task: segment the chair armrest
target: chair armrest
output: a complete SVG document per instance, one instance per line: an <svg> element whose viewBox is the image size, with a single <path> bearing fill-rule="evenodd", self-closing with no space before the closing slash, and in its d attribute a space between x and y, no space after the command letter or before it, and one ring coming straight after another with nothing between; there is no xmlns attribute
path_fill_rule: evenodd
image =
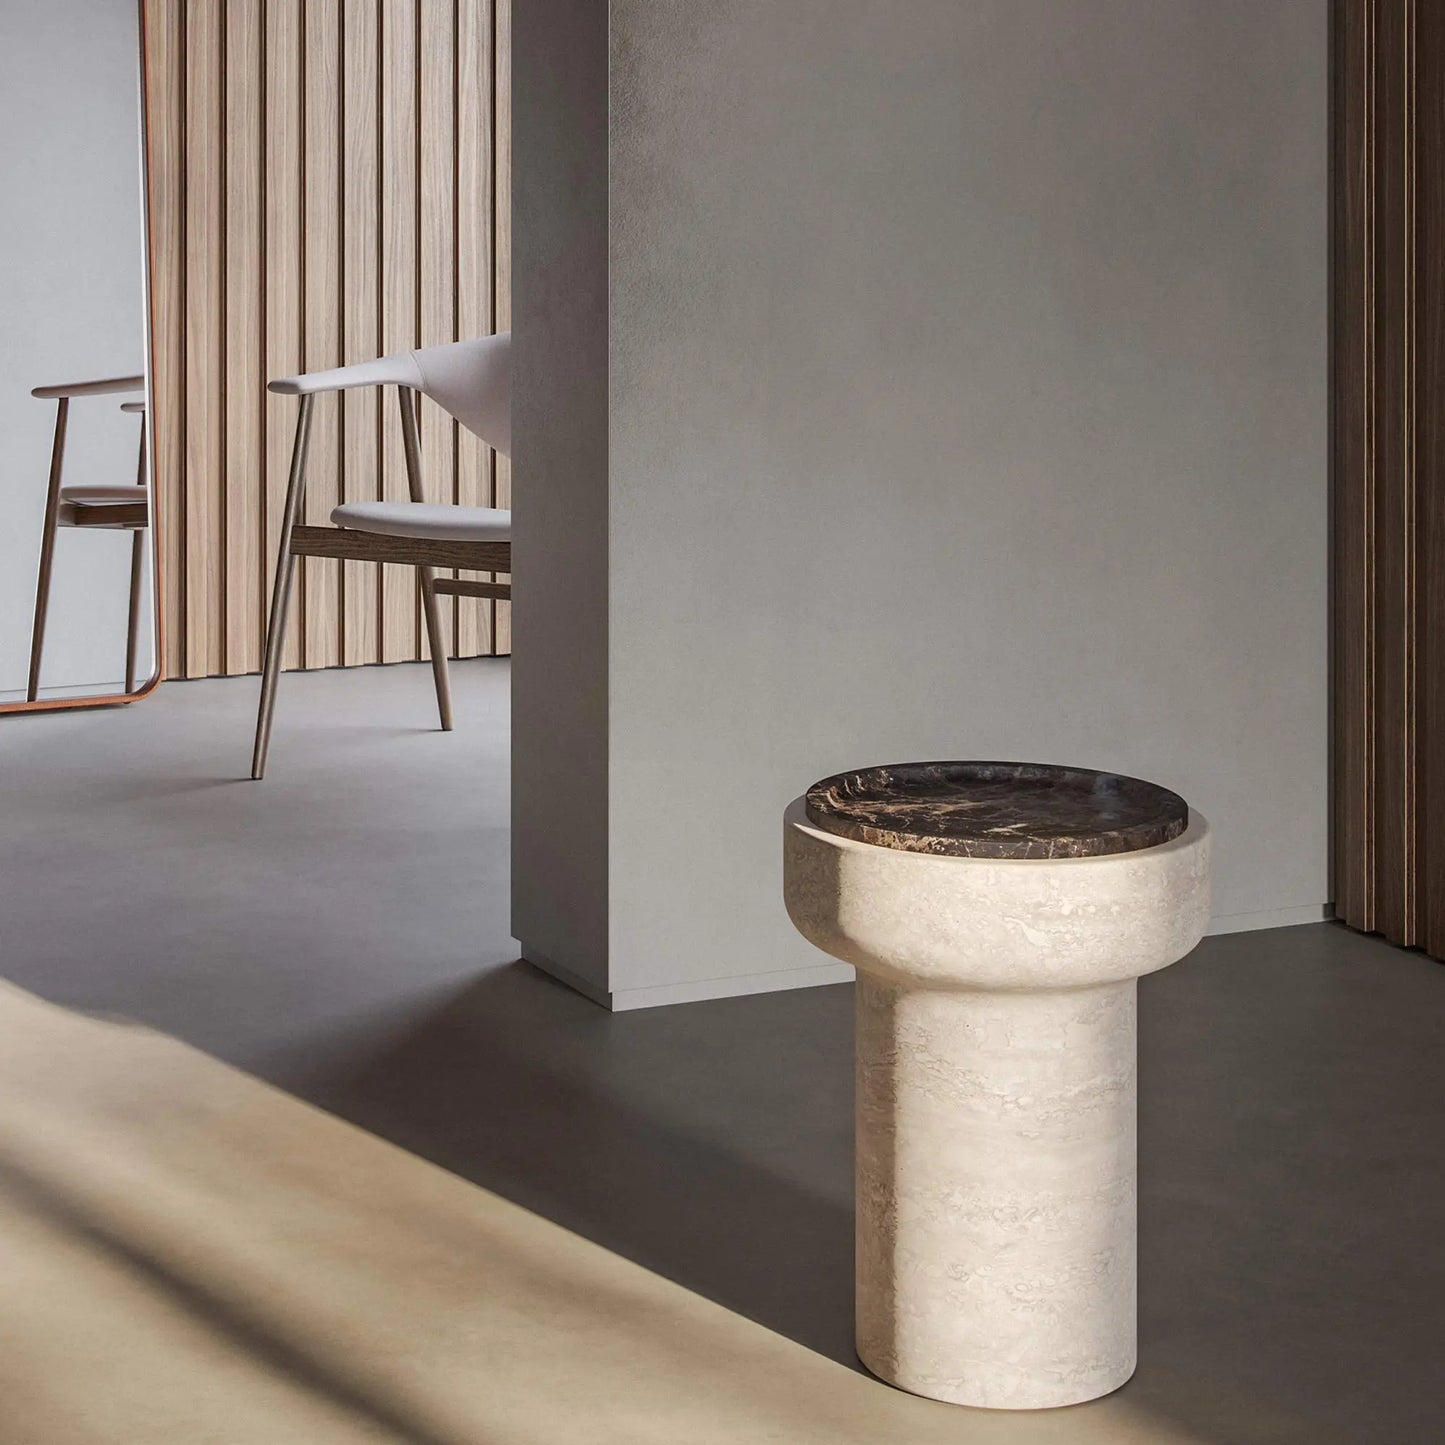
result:
<svg viewBox="0 0 1445 1445"><path fill-rule="evenodd" d="M30 394L37 399L55 399L102 395L144 390L146 378L142 375L67 383L37 387Z"/></svg>
<svg viewBox="0 0 1445 1445"><path fill-rule="evenodd" d="M267 389L276 394L301 396L368 386L379 386L392 384L418 388L424 381L419 367L410 351L390 356L342 367L271 380Z"/></svg>

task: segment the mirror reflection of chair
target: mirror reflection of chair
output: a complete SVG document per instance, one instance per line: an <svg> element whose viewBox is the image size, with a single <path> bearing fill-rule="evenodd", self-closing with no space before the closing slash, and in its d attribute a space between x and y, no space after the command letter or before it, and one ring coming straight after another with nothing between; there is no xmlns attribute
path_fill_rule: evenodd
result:
<svg viewBox="0 0 1445 1445"><path fill-rule="evenodd" d="M509 510L426 502L418 432L417 393L425 395L500 454L510 454L511 334L504 334L410 351L340 368L270 381L272 393L299 396L300 404L274 578L251 777L264 777L296 558L310 556L411 565L416 568L442 730L452 729L452 707L446 650L436 600L438 595L509 599L509 583L435 576L435 568L511 574ZM409 500L344 503L331 511L332 526L299 525L312 406L318 394L370 386L397 387Z"/></svg>
<svg viewBox="0 0 1445 1445"><path fill-rule="evenodd" d="M143 375L38 387L30 393L37 399L57 401L57 408L38 571L28 674L27 701L34 702L38 697L56 539L60 527L97 528L130 531L132 540L125 668L125 694L134 693L145 533L149 525L144 400L124 403L121 410L141 416L138 463L135 483L64 485L63 472L69 405L72 399L141 392L146 388Z"/></svg>

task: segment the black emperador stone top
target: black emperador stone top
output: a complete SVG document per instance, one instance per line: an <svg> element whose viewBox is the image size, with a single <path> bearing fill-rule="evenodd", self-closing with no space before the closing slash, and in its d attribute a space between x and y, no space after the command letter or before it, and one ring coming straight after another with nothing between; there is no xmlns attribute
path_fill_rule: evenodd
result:
<svg viewBox="0 0 1445 1445"><path fill-rule="evenodd" d="M1024 763L963 761L895 764L842 773L814 784L805 794L808 820L825 831L878 846L916 852L979 859L1046 859L1117 854L1157 846L1180 836L1190 819L1186 802L1170 790L1135 778L1084 769Z"/></svg>

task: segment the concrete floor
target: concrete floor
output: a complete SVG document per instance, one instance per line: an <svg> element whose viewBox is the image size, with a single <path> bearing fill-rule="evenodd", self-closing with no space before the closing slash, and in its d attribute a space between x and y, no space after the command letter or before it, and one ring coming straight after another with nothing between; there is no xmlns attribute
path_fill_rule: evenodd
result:
<svg viewBox="0 0 1445 1445"><path fill-rule="evenodd" d="M859 1373L851 1351L851 989L841 986L611 1016L518 962L507 932L506 663L458 666L459 732L435 734L427 670L403 666L284 678L269 779L245 782L256 683L251 679L172 685L136 708L85 714L0 718L0 973L23 989L75 1011L120 1016L183 1041L196 1095L241 1090L223 1060L326 1112L264 1096L326 1155L348 1122L408 1152L385 1151L387 1173L440 1165L471 1209L577 1235L577 1270L621 1271L659 1310L701 1311L705 1356L754 1360L723 1394L786 1379L794 1407L693 1437L723 1440L1198 1442L1238 1445L1431 1442L1445 1435L1445 1378L1435 1362L1445 1323L1445 1234L1436 1218L1445 1184L1445 968L1328 924L1218 938L1141 988L1141 1365L1133 1383L1106 1401L1040 1416L1005 1417L914 1402ZM619 1379L616 1360L586 1350L548 1295L495 1326L589 1395L592 1439L679 1440L677 1374L662 1336ZM56 1041L13 1078L9 1098L32 1101L16 1130L56 1092L76 1092L70 1119L103 1110L116 1078L145 1073L156 1051L94 1042L91 1022L37 1023L32 999L0 1011L0 1050L55 1028ZM460 1407L456 1427L415 1434L394 1411L363 1439L583 1440L540 1390L507 1428ZM0 1406L0 1444L151 1438L81 1431L42 1413L25 1435L6 1435ZM0 1398L67 1368L58 1355L23 1369L0 1348ZM193 1439L278 1439L208 1415L199 1402ZM265 1160L255 1136L225 1164L240 1180ZM292 1174L272 1168L265 1185L284 1201ZM0 1175L25 1152L0 1135ZM858 1431L845 1434L829 1411L842 1399Z"/></svg>

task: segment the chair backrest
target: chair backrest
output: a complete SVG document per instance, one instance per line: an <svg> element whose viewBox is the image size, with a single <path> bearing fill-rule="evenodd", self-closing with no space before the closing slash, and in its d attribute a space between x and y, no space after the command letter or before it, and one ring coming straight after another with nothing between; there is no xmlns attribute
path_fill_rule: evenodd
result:
<svg viewBox="0 0 1445 1445"><path fill-rule="evenodd" d="M413 350L339 368L272 380L267 388L274 393L300 396L373 385L401 385L420 391L448 411L457 421L503 455L510 455L511 369L510 332L492 336Z"/></svg>
<svg viewBox="0 0 1445 1445"><path fill-rule="evenodd" d="M420 349L411 353L422 376L418 389L455 417L457 421L503 455L510 456L511 386L510 332L494 336Z"/></svg>

